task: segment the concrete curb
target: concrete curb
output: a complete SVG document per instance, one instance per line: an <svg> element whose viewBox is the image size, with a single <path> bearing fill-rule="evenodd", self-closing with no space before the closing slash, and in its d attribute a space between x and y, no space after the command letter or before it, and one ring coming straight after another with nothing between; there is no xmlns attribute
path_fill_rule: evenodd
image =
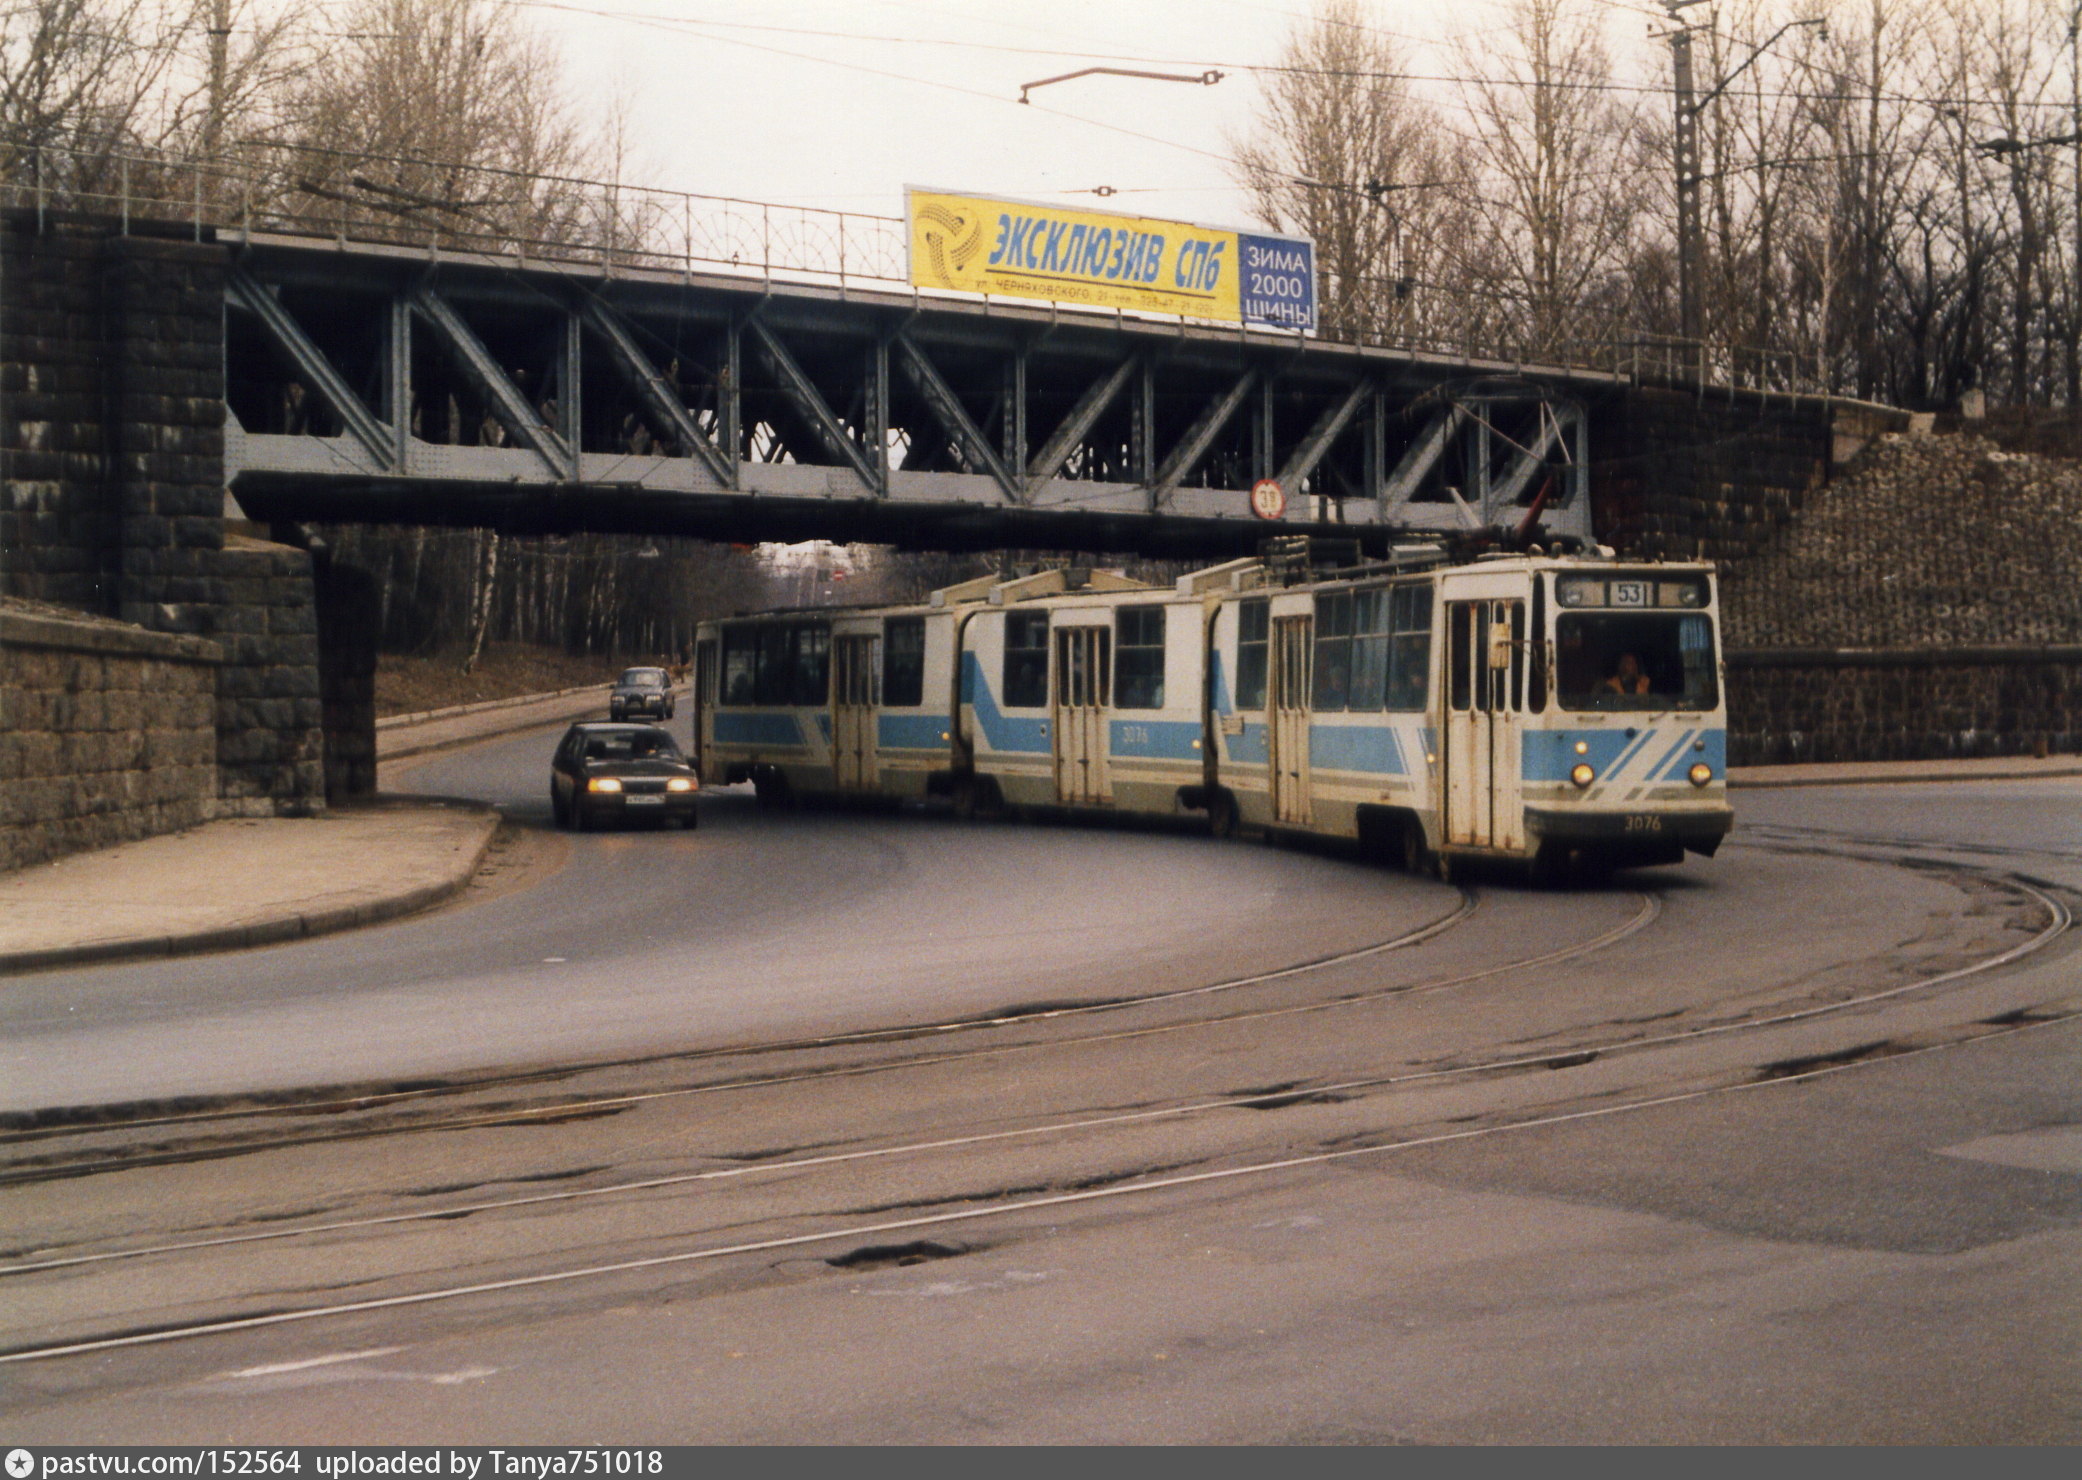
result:
<svg viewBox="0 0 2082 1480"><path fill-rule="evenodd" d="M484 826L466 865L452 871L446 880L360 903L308 911L298 911L243 925L204 929L191 932L0 953L0 975L69 967L200 954L277 944L382 923L424 910L461 892L480 868L502 819L495 808L480 803L444 802L447 806L479 813Z"/></svg>
<svg viewBox="0 0 2082 1480"><path fill-rule="evenodd" d="M1875 773L1854 763L1845 763L1840 767L1826 764L1817 766L1816 770L1831 769L1852 774L1769 777L1747 777L1739 774L1740 768L1731 768L1727 780L1728 789L1777 789L1830 786L1950 783L2003 780L2028 780L2082 777L2082 760L2073 765L2053 768L1986 770L1969 772L1936 770L1904 771L1897 773Z"/></svg>
<svg viewBox="0 0 2082 1480"><path fill-rule="evenodd" d="M375 723L376 730L407 727L439 720L550 701L583 693L593 693L610 686L594 684L553 691L489 700L378 719Z"/></svg>

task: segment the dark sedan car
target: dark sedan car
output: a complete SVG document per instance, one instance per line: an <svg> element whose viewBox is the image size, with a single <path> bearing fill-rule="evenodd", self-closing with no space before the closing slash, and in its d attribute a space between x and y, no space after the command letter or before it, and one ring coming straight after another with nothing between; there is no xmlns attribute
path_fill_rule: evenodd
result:
<svg viewBox="0 0 2082 1480"><path fill-rule="evenodd" d="M696 799L700 779L664 729L646 725L590 722L573 725L560 743L552 761L551 800L556 825L584 831L610 822L643 819L678 822L687 830L697 826Z"/></svg>
<svg viewBox="0 0 2082 1480"><path fill-rule="evenodd" d="M610 688L610 719L618 721L644 716L667 720L673 717L675 706L672 680L665 669L654 667L636 667L625 670Z"/></svg>

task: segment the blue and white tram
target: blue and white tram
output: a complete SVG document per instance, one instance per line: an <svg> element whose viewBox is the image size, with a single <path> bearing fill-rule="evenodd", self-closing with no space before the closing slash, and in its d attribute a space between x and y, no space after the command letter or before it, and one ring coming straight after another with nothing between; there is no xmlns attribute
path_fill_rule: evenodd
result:
<svg viewBox="0 0 2082 1480"><path fill-rule="evenodd" d="M1572 860L1611 866L1679 861L1686 850L1712 855L1732 821L1725 788L1726 745L1711 567L1702 564L1637 566L1563 558L1493 556L1462 566L1418 559L1332 580L1254 590L1247 574L1213 618L1209 723L1218 765L1207 798L1218 828L1230 814L1256 826L1357 837L1397 848L1410 866L1488 856L1557 866Z"/></svg>
<svg viewBox="0 0 2082 1480"><path fill-rule="evenodd" d="M1732 822L1726 795L1726 728L1712 567L1499 553L1456 565L1435 548L1415 547L1382 564L1287 583L1262 561L1235 561L1158 588L1101 572L1050 571L1011 582L975 581L937 593L926 607L779 613L704 626L697 647L697 742L704 774L778 793L865 793L899 798L944 795L965 806L1060 807L1158 815L1204 810L1217 833L1250 829L1354 837L1399 854L1410 868L1488 857L1545 866L1657 864L1715 851Z"/></svg>

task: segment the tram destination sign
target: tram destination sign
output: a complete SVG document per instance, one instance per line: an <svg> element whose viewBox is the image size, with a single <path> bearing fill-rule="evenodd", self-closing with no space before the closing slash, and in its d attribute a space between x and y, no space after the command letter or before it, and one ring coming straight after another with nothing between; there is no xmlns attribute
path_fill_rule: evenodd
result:
<svg viewBox="0 0 2082 1480"><path fill-rule="evenodd" d="M1304 331L1314 330L1317 320L1313 244L1308 239L994 197L912 188L906 191L910 283L917 287L954 290Z"/></svg>

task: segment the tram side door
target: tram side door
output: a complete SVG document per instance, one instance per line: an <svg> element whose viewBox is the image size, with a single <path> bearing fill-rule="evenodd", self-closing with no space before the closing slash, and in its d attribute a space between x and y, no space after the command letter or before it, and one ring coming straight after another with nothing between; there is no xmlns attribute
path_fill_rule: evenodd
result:
<svg viewBox="0 0 2082 1480"><path fill-rule="evenodd" d="M1273 620L1270 672L1270 764L1274 820L1283 823L1305 824L1313 820L1310 799L1310 744L1312 713L1313 616L1301 615Z"/></svg>
<svg viewBox="0 0 2082 1480"><path fill-rule="evenodd" d="M693 688L694 709L693 734L695 768L706 782L709 778L703 764L713 745L714 714L719 684L718 645L713 638L697 643Z"/></svg>
<svg viewBox="0 0 2082 1480"><path fill-rule="evenodd" d="M1055 632L1056 682L1054 686L1053 747L1057 800L1064 805L1092 805L1110 801L1109 750L1105 709L1110 684L1111 628L1096 626L1058 627Z"/></svg>
<svg viewBox="0 0 2082 1480"><path fill-rule="evenodd" d="M1479 600L1448 603L1448 688L1446 712L1446 841L1453 845L1519 851L1524 845L1524 831L1521 760L1528 651L1523 600Z"/></svg>
<svg viewBox="0 0 2082 1480"><path fill-rule="evenodd" d="M870 635L842 635L835 637L833 655L833 757L836 787L842 791L873 790L877 783L876 725L880 671L880 638Z"/></svg>

